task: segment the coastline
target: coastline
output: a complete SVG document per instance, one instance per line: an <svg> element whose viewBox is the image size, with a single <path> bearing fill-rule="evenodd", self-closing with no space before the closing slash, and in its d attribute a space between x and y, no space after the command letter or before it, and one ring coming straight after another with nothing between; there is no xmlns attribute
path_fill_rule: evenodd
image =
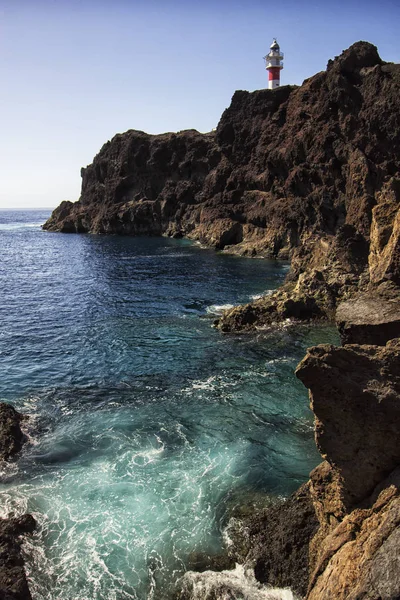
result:
<svg viewBox="0 0 400 600"><path fill-rule="evenodd" d="M229 585L240 594L247 585L256 594L273 593L282 595L289 588L300 598L314 600L328 598L349 599L368 592L372 576L374 580L374 590L390 590L391 597L399 592L397 581L385 578L386 566L382 566L382 548L388 548L389 560L393 551L391 539L397 530L397 513L399 505L397 435L391 424L398 422L395 414L400 388L398 379L400 352L393 327L389 335L386 322L375 323L373 330L368 320L352 329L353 312L346 322L346 302L339 311L343 347L324 345L311 348L295 372L311 391L311 403L316 419L316 443L324 461L310 473L310 480L288 499L245 516L236 516L240 525L235 532L231 531L232 544L225 555L209 556L195 555L190 559L195 572L188 572L178 585L175 597L180 600L197 598L199 584L204 600L216 597ZM35 524L29 514L21 518L3 522L2 539L11 540L10 555L22 571L19 535L32 532ZM371 404L370 433L365 437L365 420L361 430L366 444L361 457L359 443L341 466L340 453L348 453L354 438L358 441L357 420L361 408L356 404L368 400ZM335 422L338 405L343 397L349 412L346 423L341 417ZM25 575L17 575L23 591L14 597L30 599ZM377 410L382 394L392 401L379 418ZM336 391L337 401L332 405L330 398L334 387L332 383L340 381L342 386ZM383 540L378 547L370 543L378 531ZM341 431L342 439L328 436L330 430ZM14 580L14 567L7 562L5 569ZM348 569L348 554L351 547L353 569ZM235 575L234 563L240 563L244 570ZM351 579L357 560L357 584ZM368 465L373 455L374 470L369 472ZM331 565L339 563L333 579ZM380 345L365 345L369 338ZM349 586L354 588L354 594L349 596ZM367 563L364 547L368 543ZM363 345L353 343L361 338ZM9 574L2 580L10 581ZM327 377L327 369L333 370ZM329 439L328 447L323 439Z"/></svg>
<svg viewBox="0 0 400 600"><path fill-rule="evenodd" d="M343 346L321 345L310 348L295 373L310 391L311 406L315 416L315 439L323 462L311 472L309 481L287 501L242 520L247 539L238 539L229 557L254 570L257 583L288 587L308 600L394 599L400 595L398 549L400 516L398 431L400 303L400 224L399 141L397 128L388 126L390 114L396 118L399 99L400 67L382 62L374 46L360 41L328 64L327 71L316 75L297 88L288 87L274 91L236 92L215 133L205 135L192 131L152 136L134 130L118 135L105 144L90 166L83 170L82 198L76 203L62 202L43 228L59 232L188 237L213 248L250 256L265 254L291 260L291 269L284 284L272 294L245 305L228 309L215 321L216 328L225 333L254 332L283 322L337 321ZM217 587L208 587L203 599L219 597L227 580L214 578ZM217 560L225 573L227 561L219 556ZM197 594L193 586L181 594ZM381 100L385 110L374 110ZM270 145L276 134L279 144Z"/></svg>

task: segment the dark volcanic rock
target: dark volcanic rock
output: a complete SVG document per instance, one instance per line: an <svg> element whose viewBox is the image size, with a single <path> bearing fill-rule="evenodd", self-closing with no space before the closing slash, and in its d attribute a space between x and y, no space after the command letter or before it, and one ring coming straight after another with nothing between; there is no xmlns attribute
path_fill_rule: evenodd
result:
<svg viewBox="0 0 400 600"><path fill-rule="evenodd" d="M0 600L30 600L31 598L24 569L24 563L21 553L21 535L32 532L35 527L35 520L31 515L27 514L17 518L0 519ZM8 460L21 450L24 440L24 436L20 428L20 424L23 418L11 405L0 403L0 460Z"/></svg>
<svg viewBox="0 0 400 600"><path fill-rule="evenodd" d="M7 460L22 449L24 436L20 428L20 423L23 418L10 404L0 403L0 460Z"/></svg>
<svg viewBox="0 0 400 600"><path fill-rule="evenodd" d="M5 520L0 519L0 598L3 600L31 600L31 595L29 591L24 569L24 563L21 554L21 535L33 532L36 525L34 518L30 515L23 515L22 517Z"/></svg>
<svg viewBox="0 0 400 600"><path fill-rule="evenodd" d="M285 501L272 506L265 511L245 519L243 525L246 532L246 542L236 540L237 547L241 552L237 558L254 565L254 570L256 578L259 582L278 587L290 587L298 594L304 596L307 590L309 575L309 544L316 532L319 525L309 491L309 485L305 484L298 491Z"/></svg>
<svg viewBox="0 0 400 600"><path fill-rule="evenodd" d="M215 133L201 134L193 130L153 136L135 130L120 134L105 144L90 166L82 170L82 193L78 203L63 202L43 227L55 231L184 236L199 240L216 248L249 255L265 255L292 259L291 283L296 295L295 304L280 311L278 302L275 319L283 319L286 314L303 319L332 315L337 300L344 299L370 281L376 285L388 279L400 284L400 185L397 175L400 169L400 65L382 63L375 46L359 41L328 64L328 69L305 81L301 87L287 86L274 90L236 91L230 106L223 114ZM265 309L246 310L246 317L225 319L223 330L256 326L259 313L275 313L270 303Z"/></svg>

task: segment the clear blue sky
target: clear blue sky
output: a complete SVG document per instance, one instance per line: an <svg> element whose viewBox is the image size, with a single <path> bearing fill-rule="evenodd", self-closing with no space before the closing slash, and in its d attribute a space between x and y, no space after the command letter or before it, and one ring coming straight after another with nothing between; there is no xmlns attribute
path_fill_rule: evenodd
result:
<svg viewBox="0 0 400 600"><path fill-rule="evenodd" d="M251 90L267 87L267 77L262 58L267 52L274 35L286 56L281 84L301 84L304 79L325 68L327 61L356 41L363 39L376 44L383 60L400 62L400 0L363 1L243 0L185 0L0 0L0 71L2 88L0 98L0 208L56 207L62 199L78 200L80 188L80 167L88 164L103 144L116 133L132 128L154 133L192 128L207 132L214 127L236 88Z"/></svg>

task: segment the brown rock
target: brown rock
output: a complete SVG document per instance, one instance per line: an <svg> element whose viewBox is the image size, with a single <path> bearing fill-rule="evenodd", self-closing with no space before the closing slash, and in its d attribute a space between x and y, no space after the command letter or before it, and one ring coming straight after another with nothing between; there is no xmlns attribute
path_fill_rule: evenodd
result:
<svg viewBox="0 0 400 600"><path fill-rule="evenodd" d="M309 543L309 566L310 574L314 569L319 559L321 544L326 537L340 522L346 514L346 507L344 501L344 492L343 481L338 470L334 468L325 460L310 473L310 495L312 502L319 524L318 530L312 539Z"/></svg>
<svg viewBox="0 0 400 600"><path fill-rule="evenodd" d="M369 262L370 278L372 283L378 284L386 280L391 280L400 285L400 180L397 178L391 178L383 187L381 192L376 195L378 204L374 208L372 213L371 234L371 247L369 257Z"/></svg>
<svg viewBox="0 0 400 600"><path fill-rule="evenodd" d="M321 542L318 562L310 579L309 590L307 600L378 600L397 600L400 596L400 502L399 491L394 485L383 491L371 509L358 509L353 511Z"/></svg>
<svg viewBox="0 0 400 600"><path fill-rule="evenodd" d="M387 342L386 347L350 345L342 348L326 345L311 348L296 370L296 374L310 390L311 407L315 415L315 439L321 455L337 470L343 482L343 503L347 510L370 494L377 484L400 463L400 447L398 443L398 426L400 415L400 339Z"/></svg>
<svg viewBox="0 0 400 600"><path fill-rule="evenodd" d="M377 292L371 292L360 295L353 299L347 300L339 305L336 312L336 321L343 345L348 344L367 344L380 345L384 346L389 340L400 336L400 288L390 297L385 297Z"/></svg>

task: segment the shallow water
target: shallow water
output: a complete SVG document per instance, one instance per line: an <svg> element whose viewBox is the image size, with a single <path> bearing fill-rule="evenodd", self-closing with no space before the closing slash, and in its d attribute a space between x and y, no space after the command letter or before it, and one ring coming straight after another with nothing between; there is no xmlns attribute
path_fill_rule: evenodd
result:
<svg viewBox="0 0 400 600"><path fill-rule="evenodd" d="M0 499L1 513L32 511L41 526L25 547L33 600L140 599L166 597L170 584L186 571L190 551L219 552L229 505L250 500L254 494L287 495L303 481L319 459L312 440L312 419L305 390L292 372L310 344L337 341L336 333L331 328L285 328L252 336L223 336L211 327L212 317L224 305L240 303L276 288L285 278L288 264L222 255L182 240L50 234L39 230L48 213L28 212L0 212L1 289L0 324L0 397L32 416L26 426L29 439L18 462L3 469Z"/></svg>

